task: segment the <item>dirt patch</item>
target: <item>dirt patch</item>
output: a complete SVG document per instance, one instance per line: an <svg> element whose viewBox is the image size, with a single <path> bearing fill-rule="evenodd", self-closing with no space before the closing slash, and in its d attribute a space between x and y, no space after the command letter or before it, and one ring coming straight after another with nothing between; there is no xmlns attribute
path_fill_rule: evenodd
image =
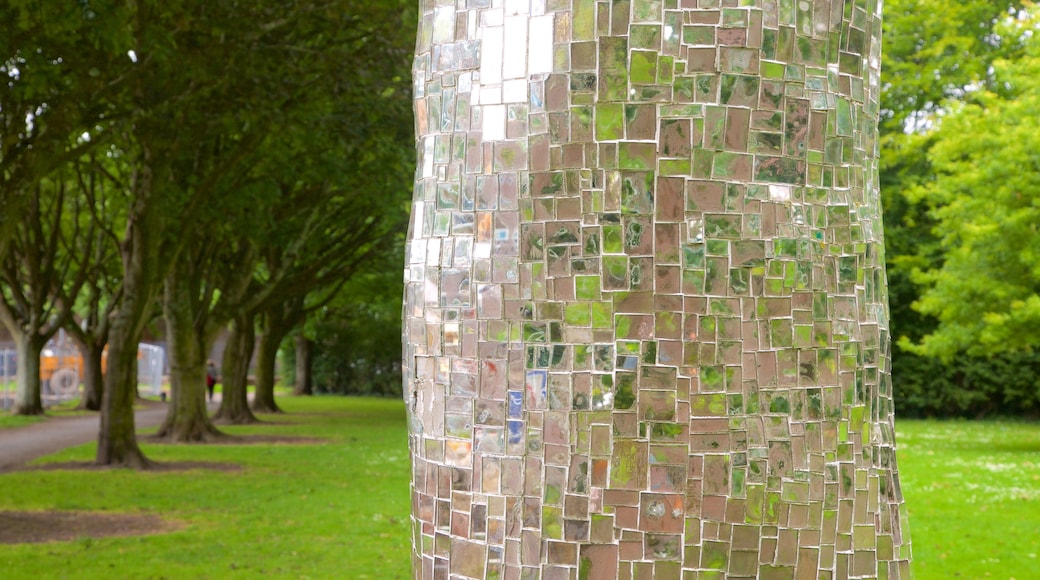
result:
<svg viewBox="0 0 1040 580"><path fill-rule="evenodd" d="M114 514L91 512L22 512L0 511L0 544L40 543L75 540L81 538L98 538L120 536L134 536L169 532L180 528L178 524L166 521L155 515Z"/></svg>

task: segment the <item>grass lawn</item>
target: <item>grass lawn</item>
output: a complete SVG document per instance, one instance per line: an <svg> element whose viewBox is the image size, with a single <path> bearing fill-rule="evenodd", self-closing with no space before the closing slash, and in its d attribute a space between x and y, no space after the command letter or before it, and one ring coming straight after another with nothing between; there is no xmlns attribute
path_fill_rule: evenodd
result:
<svg viewBox="0 0 1040 580"><path fill-rule="evenodd" d="M41 421L45 418L41 416L24 416L14 415L4 410L0 410L0 429L20 427Z"/></svg>
<svg viewBox="0 0 1040 580"><path fill-rule="evenodd" d="M316 397L279 399L288 415L262 417L275 425L225 428L228 433L286 435L328 438L318 445L142 445L151 460L233 462L244 468L236 472L197 470L174 473L138 473L126 470L18 472L0 475L0 510L71 510L154 513L183 524L180 530L155 536L99 539L40 545L0 545L0 576L7 578L210 578L241 577L403 579L409 576L409 472L404 406L399 400ZM95 444L88 444L45 458L49 461L88 461L94 457Z"/></svg>
<svg viewBox="0 0 1040 580"><path fill-rule="evenodd" d="M897 424L898 459L903 489L909 510L915 574L918 580L961 578L1014 578L1018 580L1040 578L1040 425L1019 422L910 421L901 419Z"/></svg>
<svg viewBox="0 0 1040 580"><path fill-rule="evenodd" d="M0 429L19 427L42 421L48 416L79 416L92 414L92 412L77 410L79 399L76 399L63 402L53 406L45 408L46 416L23 416L11 414L8 410L0 409Z"/></svg>
<svg viewBox="0 0 1040 580"><path fill-rule="evenodd" d="M6 409L0 408L0 429L16 427L19 427L40 421L42 417L35 417L17 416L13 415ZM11 404L13 404L13 398L17 387L14 382L6 382L0 381L0 397L7 395L11 398Z"/></svg>
<svg viewBox="0 0 1040 580"><path fill-rule="evenodd" d="M232 462L244 466L237 472L202 470L174 473L67 471L26 472L0 475L0 510L77 510L160 514L183 525L178 531L146 537L112 538L37 545L0 546L0 576L7 578L204 578L247 577L392 579L409 577L408 456L403 404L397 400L328 397L282 398L278 401L290 414L263 417L269 425L225 428L235 434L295 435L327 439L318 445L177 446L143 445L152 460ZM958 578L1037 579L1040 560L1040 425L1009 422L940 422L903 420L898 423L899 464L903 488L909 507L916 576L919 580ZM87 461L94 457L93 443L50 456L45 461Z"/></svg>

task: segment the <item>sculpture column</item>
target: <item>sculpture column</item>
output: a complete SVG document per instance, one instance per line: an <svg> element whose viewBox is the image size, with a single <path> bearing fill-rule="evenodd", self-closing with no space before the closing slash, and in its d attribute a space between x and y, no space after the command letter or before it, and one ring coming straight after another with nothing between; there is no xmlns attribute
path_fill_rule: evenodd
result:
<svg viewBox="0 0 1040 580"><path fill-rule="evenodd" d="M881 2L868 0L430 0L424 2L413 75L419 158L406 265L404 362L413 470L413 557L415 578L908 578L910 550L895 460L886 287L877 176Z"/></svg>

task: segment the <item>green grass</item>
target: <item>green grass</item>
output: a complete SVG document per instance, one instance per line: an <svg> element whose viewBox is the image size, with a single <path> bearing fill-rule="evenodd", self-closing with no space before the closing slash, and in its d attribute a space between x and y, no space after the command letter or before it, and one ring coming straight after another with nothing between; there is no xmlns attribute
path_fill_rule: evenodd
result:
<svg viewBox="0 0 1040 580"><path fill-rule="evenodd" d="M231 577L334 578L406 578L409 574L409 468L404 410L401 401L332 397L279 399L288 415L263 417L282 424L225 428L230 433L308 436L328 439L318 445L142 445L146 454L153 460L231 462L244 467L238 472L198 470L177 473L56 471L20 472L0 475L0 510L72 510L153 513L184 524L179 531L146 537L114 538L36 545L0 546L0 567L5 578L218 578ZM94 458L94 443L47 457L45 461L86 461Z"/></svg>
<svg viewBox="0 0 1040 580"><path fill-rule="evenodd" d="M5 410L0 410L0 429L20 427L44 420L44 417L40 416L25 416L13 415Z"/></svg>
<svg viewBox="0 0 1040 580"><path fill-rule="evenodd" d="M65 401L54 406L45 408L46 415L42 416L20 416L11 414L8 410L0 410L0 429L20 427L45 420L48 416L59 417L66 417L88 415L94 414L90 411L78 410L79 398L73 400Z"/></svg>
<svg viewBox="0 0 1040 580"><path fill-rule="evenodd" d="M1013 422L913 421L899 420L897 426L898 459L902 484L909 511L914 560L913 569L918 580L961 578L1014 578L1021 580L1038 577L1040 569L1040 425Z"/></svg>
<svg viewBox="0 0 1040 580"><path fill-rule="evenodd" d="M408 456L403 407L398 400L329 397L279 398L288 415L263 417L275 424L225 429L236 434L295 435L328 439L319 445L178 446L142 445L150 458L161 461L189 460L239 463L244 469L233 473L204 470L175 473L53 471L0 474L0 510L88 510L160 514L183 525L178 531L146 537L98 539L40 545L0 546L0 568L5 578L119 577L126 578L209 578L244 577L393 579L409 577ZM899 472L909 510L915 573L919 580L958 578L1036 578L1040 560L1040 426L1026 423L898 421ZM46 462L91 460L95 450L91 443L48 457Z"/></svg>

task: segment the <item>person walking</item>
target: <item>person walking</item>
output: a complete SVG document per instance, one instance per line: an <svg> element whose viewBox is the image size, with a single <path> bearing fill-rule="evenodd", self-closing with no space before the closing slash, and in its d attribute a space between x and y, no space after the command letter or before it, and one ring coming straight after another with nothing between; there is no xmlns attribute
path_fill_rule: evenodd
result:
<svg viewBox="0 0 1040 580"><path fill-rule="evenodd" d="M207 361L206 374L206 384L208 396L208 400L212 402L214 394L215 385L218 377L218 372L216 367L214 361L211 359Z"/></svg>

